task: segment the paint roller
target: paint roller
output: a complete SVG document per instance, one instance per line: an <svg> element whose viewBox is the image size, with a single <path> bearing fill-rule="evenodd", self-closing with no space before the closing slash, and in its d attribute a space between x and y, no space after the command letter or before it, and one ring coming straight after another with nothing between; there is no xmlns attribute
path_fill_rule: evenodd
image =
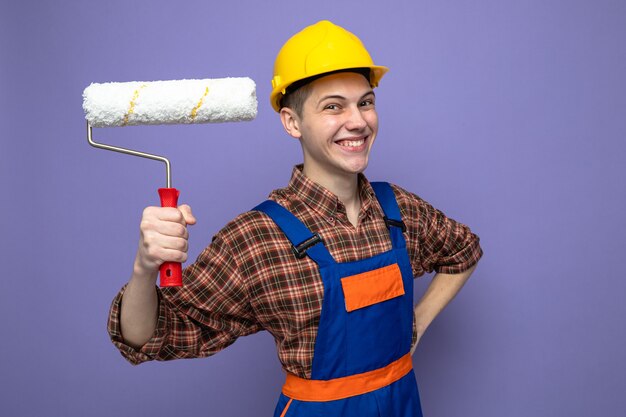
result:
<svg viewBox="0 0 626 417"><path fill-rule="evenodd" d="M256 84L250 78L244 77L231 78L142 82L127 82L93 83L83 91L83 108L87 119L88 141L93 147L160 161L164 163L166 168L166 188L158 188L162 207L178 207L179 190L171 186L171 166L169 160L165 157L96 142L93 139L92 128L132 126L137 125L184 124L213 123L247 121L254 119L257 113ZM182 286L182 268L180 263L166 262L160 266L160 286Z"/></svg>

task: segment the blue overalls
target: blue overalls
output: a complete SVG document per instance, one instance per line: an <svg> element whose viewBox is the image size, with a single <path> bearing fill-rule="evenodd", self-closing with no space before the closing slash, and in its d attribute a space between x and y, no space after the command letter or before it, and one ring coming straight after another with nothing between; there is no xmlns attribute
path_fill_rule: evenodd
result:
<svg viewBox="0 0 626 417"><path fill-rule="evenodd" d="M404 226L392 188L388 183L371 183L384 212L392 243L391 250L363 260L343 263L336 263L318 234L310 232L307 227L290 212L274 201L268 200L253 209L266 213L279 227L291 242L294 255L300 258L308 256L317 263L324 287L324 295L318 333L315 341L311 380L288 374L273 417L337 417L422 417L421 406L410 354L413 318L413 275L403 235Z"/></svg>

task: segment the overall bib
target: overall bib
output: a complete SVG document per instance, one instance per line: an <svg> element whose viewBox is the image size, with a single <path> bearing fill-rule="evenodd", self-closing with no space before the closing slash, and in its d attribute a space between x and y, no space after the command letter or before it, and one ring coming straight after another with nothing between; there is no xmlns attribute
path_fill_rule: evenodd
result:
<svg viewBox="0 0 626 417"><path fill-rule="evenodd" d="M359 261L342 263L335 262L319 235L310 231L300 220L276 202L268 200L253 209L267 214L280 228L292 244L294 255L300 258L308 255L318 266L324 288L324 295L318 332L315 343L311 379L304 379L288 373L273 417L379 417L422 417L421 406L410 353L413 318L413 276L403 234L404 225L401 220L400 211L389 183L371 183L384 212L392 243L392 250Z"/></svg>

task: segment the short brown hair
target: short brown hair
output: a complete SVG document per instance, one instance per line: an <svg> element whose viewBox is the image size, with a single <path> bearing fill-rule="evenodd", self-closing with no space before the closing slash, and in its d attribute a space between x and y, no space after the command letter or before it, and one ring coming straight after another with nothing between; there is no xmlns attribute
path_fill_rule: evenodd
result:
<svg viewBox="0 0 626 417"><path fill-rule="evenodd" d="M310 82L292 91L287 91L283 97L280 102L280 107L287 107L291 109L301 118L302 114L303 107L306 100L310 95L312 90Z"/></svg>

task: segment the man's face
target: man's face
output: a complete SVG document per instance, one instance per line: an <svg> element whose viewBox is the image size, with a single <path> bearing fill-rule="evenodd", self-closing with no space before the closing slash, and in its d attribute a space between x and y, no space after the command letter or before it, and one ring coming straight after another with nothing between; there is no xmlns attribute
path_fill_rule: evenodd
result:
<svg viewBox="0 0 626 417"><path fill-rule="evenodd" d="M311 93L304 103L301 117L296 117L297 133L291 135L299 138L303 147L305 175L315 179L329 179L334 176L349 176L364 171L367 166L369 154L378 130L378 121L375 105L375 96L369 83L362 75L349 72L343 72L320 78L311 83Z"/></svg>

